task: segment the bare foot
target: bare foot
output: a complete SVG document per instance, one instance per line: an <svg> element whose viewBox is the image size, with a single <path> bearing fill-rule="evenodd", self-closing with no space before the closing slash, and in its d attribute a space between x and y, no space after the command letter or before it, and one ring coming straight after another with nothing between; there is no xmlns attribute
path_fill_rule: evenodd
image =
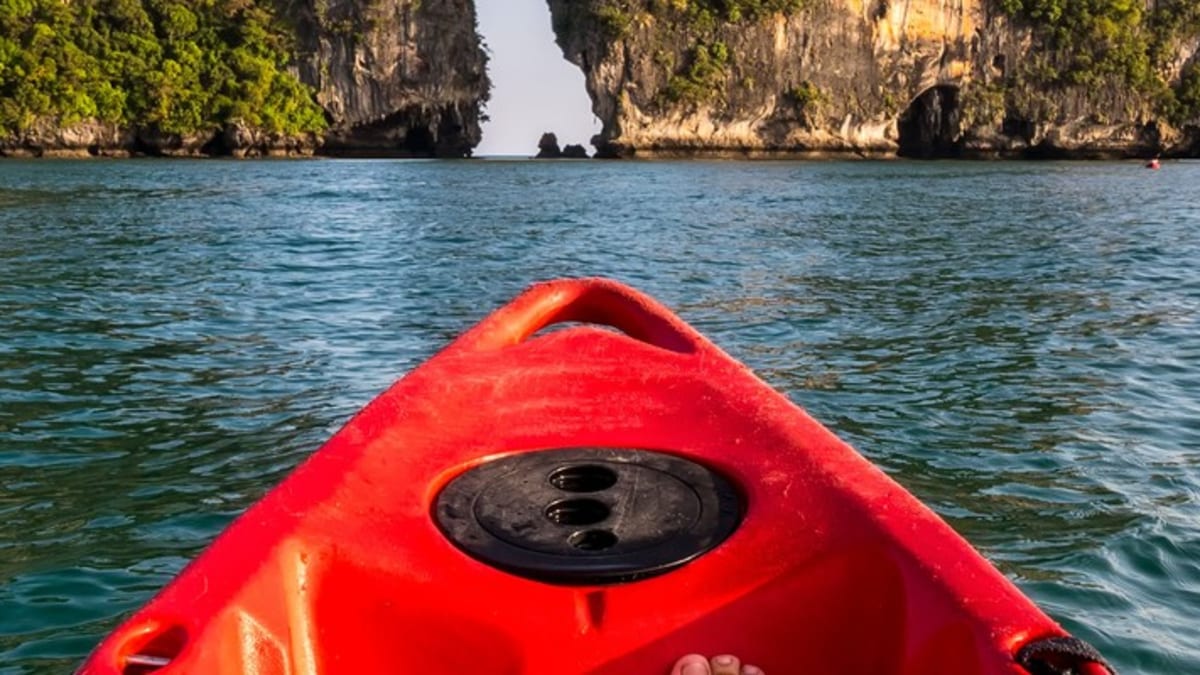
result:
<svg viewBox="0 0 1200 675"><path fill-rule="evenodd" d="M736 656L728 655L715 656L711 660L697 654L689 654L678 660L669 675L765 675L761 669L752 665L742 665Z"/></svg>

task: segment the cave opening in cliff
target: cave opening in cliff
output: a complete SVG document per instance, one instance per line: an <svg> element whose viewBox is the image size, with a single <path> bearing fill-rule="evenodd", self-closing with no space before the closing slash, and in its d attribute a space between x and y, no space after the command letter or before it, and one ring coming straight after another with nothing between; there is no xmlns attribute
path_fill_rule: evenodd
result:
<svg viewBox="0 0 1200 675"><path fill-rule="evenodd" d="M536 154L543 133L552 132L563 145L577 144L589 149L591 137L600 132L600 123L593 114L582 71L566 60L555 40L549 6L546 0L476 0L478 28L489 53L488 71L493 87L485 111L487 118L482 127L482 141L473 154L485 156L511 155L528 156Z"/></svg>
<svg viewBox="0 0 1200 675"><path fill-rule="evenodd" d="M959 157L962 151L960 130L959 87L947 85L940 85L929 88L916 97L899 119L899 155L903 157L927 159Z"/></svg>
<svg viewBox="0 0 1200 675"><path fill-rule="evenodd" d="M436 140L432 131L427 127L416 126L408 130L404 140L405 150L417 156L433 156L436 152Z"/></svg>

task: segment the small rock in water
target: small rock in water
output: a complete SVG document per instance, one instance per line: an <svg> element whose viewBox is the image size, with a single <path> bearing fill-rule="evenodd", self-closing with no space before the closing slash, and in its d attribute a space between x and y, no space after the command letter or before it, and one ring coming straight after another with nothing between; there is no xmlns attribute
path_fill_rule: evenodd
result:
<svg viewBox="0 0 1200 675"><path fill-rule="evenodd" d="M562 158L581 159L589 158L586 149L581 144L568 144L562 149Z"/></svg>
<svg viewBox="0 0 1200 675"><path fill-rule="evenodd" d="M552 158L561 158L562 154L555 133L547 132L542 135L538 145L539 151L536 157L541 159Z"/></svg>

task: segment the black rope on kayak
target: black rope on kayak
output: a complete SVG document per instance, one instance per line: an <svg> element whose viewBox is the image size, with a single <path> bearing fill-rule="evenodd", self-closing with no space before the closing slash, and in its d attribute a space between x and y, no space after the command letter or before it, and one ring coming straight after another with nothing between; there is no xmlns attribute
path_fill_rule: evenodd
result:
<svg viewBox="0 0 1200 675"><path fill-rule="evenodd" d="M1099 665L1112 675L1117 675L1115 670L1091 644L1077 638L1068 636L1047 638L1031 642L1022 647L1016 655L1016 661L1033 675L1077 675L1081 672L1080 667L1089 663Z"/></svg>

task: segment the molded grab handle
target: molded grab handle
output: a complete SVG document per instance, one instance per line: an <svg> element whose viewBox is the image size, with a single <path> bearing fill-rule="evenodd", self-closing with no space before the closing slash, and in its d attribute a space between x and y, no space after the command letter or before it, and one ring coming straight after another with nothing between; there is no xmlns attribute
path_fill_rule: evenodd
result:
<svg viewBox="0 0 1200 675"><path fill-rule="evenodd" d="M489 351L519 344L541 329L557 323L573 321L601 324L616 328L633 338L670 351L688 354L704 350L710 343L668 309L651 298L619 282L600 278L560 280L536 284L510 303L491 314L457 340L453 347L477 351Z"/></svg>

